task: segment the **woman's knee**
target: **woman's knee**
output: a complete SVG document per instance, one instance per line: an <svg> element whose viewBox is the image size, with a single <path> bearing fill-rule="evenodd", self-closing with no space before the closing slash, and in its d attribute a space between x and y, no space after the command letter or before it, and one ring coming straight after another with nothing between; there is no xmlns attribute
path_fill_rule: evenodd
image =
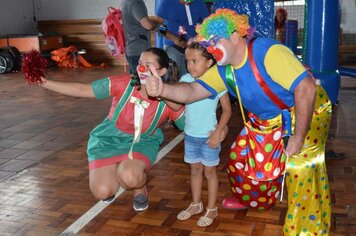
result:
<svg viewBox="0 0 356 236"><path fill-rule="evenodd" d="M134 159L135 160L126 160L120 163L120 164L117 169L116 174L117 181L124 187L128 189L143 187L141 186L146 180L146 176L145 171L147 167L145 163L143 161Z"/></svg>
<svg viewBox="0 0 356 236"><path fill-rule="evenodd" d="M115 171L117 167L116 165L111 165L100 168L89 171L89 183L91 191L95 197L96 198L101 200L106 199L114 195L119 187L119 183L117 181L115 177Z"/></svg>
<svg viewBox="0 0 356 236"><path fill-rule="evenodd" d="M114 184L115 183L108 183L100 181L101 182L94 182L96 183L91 182L90 184L90 188L92 193L96 199L100 200L104 200L113 196L116 192L119 186Z"/></svg>
<svg viewBox="0 0 356 236"><path fill-rule="evenodd" d="M119 171L117 176L119 180L119 182L123 184L125 187L126 188L136 188L144 180L146 176L143 170L137 169L127 169L123 171Z"/></svg>

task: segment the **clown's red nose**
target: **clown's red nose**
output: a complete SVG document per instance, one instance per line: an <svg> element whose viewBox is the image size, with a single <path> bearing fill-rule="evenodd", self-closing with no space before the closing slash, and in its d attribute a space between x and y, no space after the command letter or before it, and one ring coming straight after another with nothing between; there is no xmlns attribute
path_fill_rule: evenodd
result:
<svg viewBox="0 0 356 236"><path fill-rule="evenodd" d="M146 68L144 65L139 65L138 70L140 72L145 72Z"/></svg>
<svg viewBox="0 0 356 236"><path fill-rule="evenodd" d="M223 51L221 49L217 48L216 48L213 46L208 46L207 49L208 52L212 54L216 61L220 61L223 57Z"/></svg>

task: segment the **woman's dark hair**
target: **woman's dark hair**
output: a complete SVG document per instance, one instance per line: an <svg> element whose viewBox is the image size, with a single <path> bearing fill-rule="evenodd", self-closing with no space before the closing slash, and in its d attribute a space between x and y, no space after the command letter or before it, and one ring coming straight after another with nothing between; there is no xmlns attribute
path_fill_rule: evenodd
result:
<svg viewBox="0 0 356 236"><path fill-rule="evenodd" d="M212 63L211 67L215 65L216 64L216 60L215 59L212 55L212 54L209 53L206 48L199 43L198 42L194 42L189 45L188 45L187 49L195 49L201 51L203 57L204 57L208 60L213 60L213 65Z"/></svg>
<svg viewBox="0 0 356 236"><path fill-rule="evenodd" d="M178 68L177 63L169 58L168 55L165 50L164 50L160 48L152 47L142 51L144 52L148 52L153 54L157 57L157 61L161 69L162 68L166 68L167 70L166 74L161 77L164 83L171 83L179 81L179 72ZM137 73L137 71L132 77L133 80L135 80L135 84L132 85L136 86L140 86L140 82Z"/></svg>
<svg viewBox="0 0 356 236"><path fill-rule="evenodd" d="M157 61L161 68L166 68L167 70L166 74L162 77L163 82L167 83L171 83L179 81L179 72L178 68L177 63L169 58L168 55L165 50L164 50L160 48L152 47L150 48L145 50L144 52L149 52L157 56Z"/></svg>

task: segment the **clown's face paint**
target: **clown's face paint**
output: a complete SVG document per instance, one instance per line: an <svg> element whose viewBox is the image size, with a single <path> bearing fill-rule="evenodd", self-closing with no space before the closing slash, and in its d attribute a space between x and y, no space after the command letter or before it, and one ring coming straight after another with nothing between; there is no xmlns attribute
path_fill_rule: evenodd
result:
<svg viewBox="0 0 356 236"><path fill-rule="evenodd" d="M146 79L151 76L151 74L148 70L147 72L138 73L140 80L140 84L142 85L146 84Z"/></svg>
<svg viewBox="0 0 356 236"><path fill-rule="evenodd" d="M218 66L220 66L225 65L227 58L227 54L226 50L224 46L220 44L217 44L214 48L213 52L211 52L211 53L215 59Z"/></svg>
<svg viewBox="0 0 356 236"><path fill-rule="evenodd" d="M219 66L224 65L227 59L227 52L224 46L219 43L223 37L221 36L211 36L208 40L204 40L200 42L202 46L206 48L209 53L213 56Z"/></svg>
<svg viewBox="0 0 356 236"><path fill-rule="evenodd" d="M141 64L139 64L137 68L138 75L140 79L140 83L141 85L146 84L146 79L151 76L151 74L147 67Z"/></svg>

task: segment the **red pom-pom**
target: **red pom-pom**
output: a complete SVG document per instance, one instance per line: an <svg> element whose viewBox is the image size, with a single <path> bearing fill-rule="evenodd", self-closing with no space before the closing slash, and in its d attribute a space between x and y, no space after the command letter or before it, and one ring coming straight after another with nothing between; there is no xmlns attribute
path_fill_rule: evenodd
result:
<svg viewBox="0 0 356 236"><path fill-rule="evenodd" d="M38 85L39 84L43 84L43 79L42 81L41 77L46 77L45 72L48 65L48 61L43 57L41 56L39 51L33 50L29 52L24 54L22 58L22 73L24 74L25 78L29 84L34 84Z"/></svg>

